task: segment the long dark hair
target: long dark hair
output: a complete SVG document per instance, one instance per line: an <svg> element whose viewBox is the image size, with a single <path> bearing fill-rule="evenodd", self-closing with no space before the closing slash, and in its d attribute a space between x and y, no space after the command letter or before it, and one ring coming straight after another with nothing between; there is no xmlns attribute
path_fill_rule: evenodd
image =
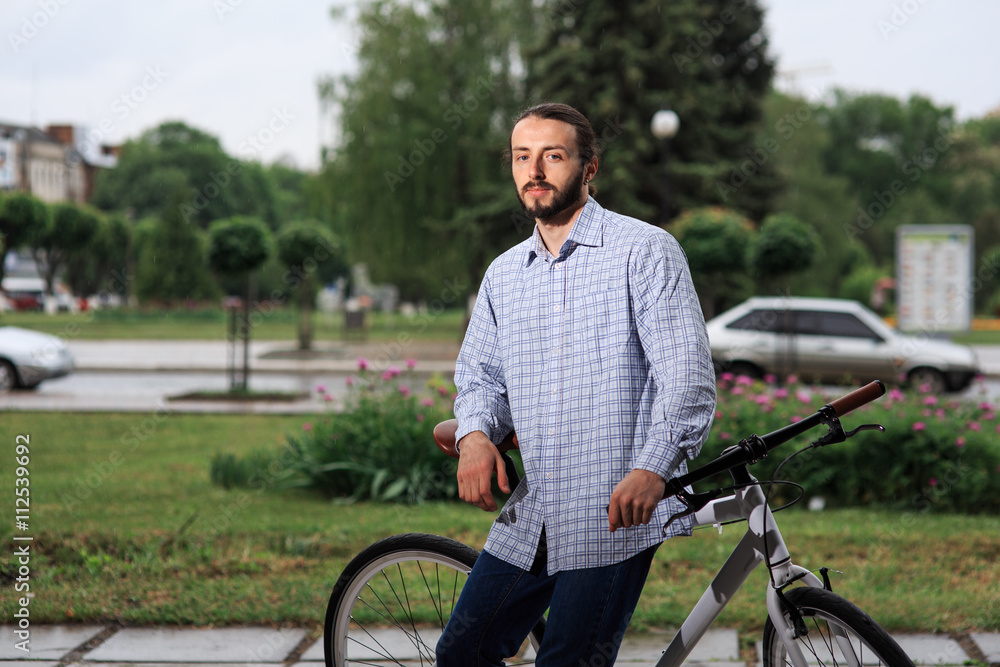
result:
<svg viewBox="0 0 1000 667"><path fill-rule="evenodd" d="M595 133L588 119L576 109L568 105L560 103L541 103L525 110L514 120L514 125L526 118L533 117L545 120L557 120L571 125L575 129L577 146L582 164L588 164L591 159L599 155L599 148ZM597 193L597 187L591 182L588 186L589 193L593 195ZM509 163L513 151L509 143L505 157Z"/></svg>

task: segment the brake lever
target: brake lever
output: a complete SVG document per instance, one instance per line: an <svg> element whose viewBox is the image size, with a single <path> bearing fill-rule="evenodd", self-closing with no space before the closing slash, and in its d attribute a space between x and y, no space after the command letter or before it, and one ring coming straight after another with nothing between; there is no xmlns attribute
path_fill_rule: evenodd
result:
<svg viewBox="0 0 1000 667"><path fill-rule="evenodd" d="M708 503L722 495L723 489L714 489L709 491L700 493L692 494L682 490L675 494L685 505L686 509L671 516L663 527L663 534L666 535L666 531L672 523L681 518L691 515L705 507Z"/></svg>
<svg viewBox="0 0 1000 667"><path fill-rule="evenodd" d="M852 437L860 431L875 430L882 432L885 432L885 427L879 424L864 424L846 433L846 437L848 438Z"/></svg>

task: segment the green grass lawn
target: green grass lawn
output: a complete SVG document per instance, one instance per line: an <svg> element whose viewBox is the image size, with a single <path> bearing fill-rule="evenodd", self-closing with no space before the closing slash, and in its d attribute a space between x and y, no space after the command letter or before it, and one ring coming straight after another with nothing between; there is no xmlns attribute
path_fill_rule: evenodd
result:
<svg viewBox="0 0 1000 667"><path fill-rule="evenodd" d="M227 314L220 309L191 310L177 309L150 311L110 310L73 314L67 313L47 314L35 312L16 312L0 314L0 326L18 326L57 335L69 340L140 339L225 340L228 332ZM396 340L403 333L415 340L452 342L461 340L464 315L462 310L449 310L438 313L429 312L411 317L393 313L368 313L366 339L373 341ZM293 308L276 308L270 311L251 312L252 340L296 340L299 313ZM344 337L343 314L314 313L312 318L315 341L341 341Z"/></svg>
<svg viewBox="0 0 1000 667"><path fill-rule="evenodd" d="M282 446L285 432L300 429L306 417L163 414L95 414L2 412L0 426L7 461L1 469L0 495L8 505L7 520L0 524L0 540L5 545L0 574L0 615L12 619L17 597L12 592L17 569L13 556L14 443L18 435L30 436L30 529L16 534L32 536L30 609L33 622L108 622L193 625L288 624L319 630L332 584L351 557L377 538L400 532L438 532L480 547L494 516L458 503L436 503L415 507L370 504L340 505L306 493L274 490L268 470L251 489L225 491L208 481L209 460L215 452L246 452ZM844 573L833 576L834 586L892 630L925 631L999 630L1000 518L895 513L860 509L813 513L794 509L778 514L795 560L811 569L826 565ZM673 627L681 621L743 531L736 525L665 543L658 554L633 624L637 628ZM756 632L764 622L763 591L767 575L759 570L720 618L721 625Z"/></svg>

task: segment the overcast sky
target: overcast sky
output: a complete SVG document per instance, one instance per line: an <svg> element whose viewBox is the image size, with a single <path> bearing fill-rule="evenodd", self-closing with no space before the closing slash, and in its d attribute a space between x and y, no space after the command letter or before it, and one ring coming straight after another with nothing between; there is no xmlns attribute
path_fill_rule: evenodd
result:
<svg viewBox="0 0 1000 667"><path fill-rule="evenodd" d="M293 3L259 0L178 0L147 2L119 0L3 0L0 10L0 122L37 125L70 124L87 126L104 143L120 143L166 120L179 119L220 137L227 152L268 161L289 156L302 168L316 168L319 145L333 136L321 117L315 84L320 75L352 72L358 35L350 23L330 19L331 0L297 0ZM960 119L981 116L1000 107L1000 52L993 41L1000 19L1000 1L984 0L761 0L767 9L766 24L771 50L784 74L777 85L814 97L836 86L859 92L882 92L904 98L914 93L928 95L936 104L953 106Z"/></svg>

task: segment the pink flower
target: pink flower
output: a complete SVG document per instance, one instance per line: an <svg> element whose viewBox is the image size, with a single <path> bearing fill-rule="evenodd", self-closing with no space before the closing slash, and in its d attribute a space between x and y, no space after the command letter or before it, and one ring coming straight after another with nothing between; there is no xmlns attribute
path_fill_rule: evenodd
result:
<svg viewBox="0 0 1000 667"><path fill-rule="evenodd" d="M935 416L939 419L944 419L946 415L946 413L944 409L939 409L935 411Z"/></svg>
<svg viewBox="0 0 1000 667"><path fill-rule="evenodd" d="M326 393L327 387L323 384L317 384L315 388L316 392L322 394Z"/></svg>
<svg viewBox="0 0 1000 667"><path fill-rule="evenodd" d="M987 412L986 412L982 415L982 419L989 421L990 421L994 420L996 416L994 412L990 411Z"/></svg>
<svg viewBox="0 0 1000 667"><path fill-rule="evenodd" d="M721 410L717 410L715 413L715 417L716 419L720 419L723 418L723 414Z"/></svg>
<svg viewBox="0 0 1000 667"><path fill-rule="evenodd" d="M444 386L439 386L438 389L438 393L443 397L447 396L449 392L448 388Z"/></svg>
<svg viewBox="0 0 1000 667"><path fill-rule="evenodd" d="M394 376L390 371L391 370L387 370L382 373L381 378L383 381L387 381L391 380Z"/></svg>
<svg viewBox="0 0 1000 667"><path fill-rule="evenodd" d="M978 408L982 410L990 411L994 409L991 403L987 402L982 402L978 404Z"/></svg>
<svg viewBox="0 0 1000 667"><path fill-rule="evenodd" d="M753 384L753 379L746 375L741 375L736 378L736 384L749 386Z"/></svg>
<svg viewBox="0 0 1000 667"><path fill-rule="evenodd" d="M354 378L350 376L349 376L345 379L345 383L348 387L353 386L354 382Z"/></svg>
<svg viewBox="0 0 1000 667"><path fill-rule="evenodd" d="M720 381L724 382L728 382L733 380L734 379L734 375L730 372L725 372L720 375Z"/></svg>
<svg viewBox="0 0 1000 667"><path fill-rule="evenodd" d="M901 390L897 388L894 388L889 391L888 398L891 400L896 401L903 400L905 396Z"/></svg>
<svg viewBox="0 0 1000 667"><path fill-rule="evenodd" d="M800 391L796 393L796 397L801 403L808 404L812 402L812 397L808 392Z"/></svg>
<svg viewBox="0 0 1000 667"><path fill-rule="evenodd" d="M332 395L326 392L323 396L323 400L326 402L331 402L334 400Z"/></svg>
<svg viewBox="0 0 1000 667"><path fill-rule="evenodd" d="M926 429L926 424L923 422L915 422L911 428L915 431L922 431Z"/></svg>
<svg viewBox="0 0 1000 667"><path fill-rule="evenodd" d="M754 397L753 401L760 405L765 405L770 403L770 397L765 394L761 394Z"/></svg>
<svg viewBox="0 0 1000 667"><path fill-rule="evenodd" d="M969 424L969 429L977 432L981 431L981 426L979 422L974 421Z"/></svg>
<svg viewBox="0 0 1000 667"><path fill-rule="evenodd" d="M410 388L406 385L399 385L398 390L403 396L408 396L412 393L411 392Z"/></svg>
<svg viewBox="0 0 1000 667"><path fill-rule="evenodd" d="M919 393L924 394L929 393L931 390L931 386L928 382L923 384L919 385L918 389Z"/></svg>
<svg viewBox="0 0 1000 667"><path fill-rule="evenodd" d="M796 423L800 421L803 418L797 415L793 415L790 420L792 423Z"/></svg>
<svg viewBox="0 0 1000 667"><path fill-rule="evenodd" d="M420 413L419 412L416 416L416 420L419 422L425 421L424 420L424 415Z"/></svg>
<svg viewBox="0 0 1000 667"><path fill-rule="evenodd" d="M741 386L737 386L732 389L731 393L737 395L741 395L745 393L745 388Z"/></svg>
<svg viewBox="0 0 1000 667"><path fill-rule="evenodd" d="M961 448L965 446L966 442L965 438L960 436L956 440L955 445L957 448Z"/></svg>
<svg viewBox="0 0 1000 667"><path fill-rule="evenodd" d="M428 407L432 407L434 404L434 400L430 398L425 398L421 400L421 404L424 406Z"/></svg>
<svg viewBox="0 0 1000 667"><path fill-rule="evenodd" d="M724 431L719 434L719 438L722 440L728 440L732 437L730 433Z"/></svg>
<svg viewBox="0 0 1000 667"><path fill-rule="evenodd" d="M938 397L931 395L927 395L923 400L923 405L936 405L938 402Z"/></svg>
<svg viewBox="0 0 1000 667"><path fill-rule="evenodd" d="M413 358L410 358L406 359L405 364L408 369L412 369L416 367L417 363L417 360Z"/></svg>
<svg viewBox="0 0 1000 667"><path fill-rule="evenodd" d="M366 358L362 357L357 359L357 366L359 371L366 371L369 367L369 362Z"/></svg>
<svg viewBox="0 0 1000 667"><path fill-rule="evenodd" d="M789 393L787 388L782 387L775 390L773 395L775 399L784 399L788 397Z"/></svg>
<svg viewBox="0 0 1000 667"><path fill-rule="evenodd" d="M766 374L763 379L765 383L770 384L774 384L777 380L776 376L773 374Z"/></svg>
<svg viewBox="0 0 1000 667"><path fill-rule="evenodd" d="M302 425L302 429L305 431L309 431L312 430L312 424L308 422L307 422Z"/></svg>
<svg viewBox="0 0 1000 667"><path fill-rule="evenodd" d="M938 479L931 477L928 481L929 486L934 487L936 487L938 483Z"/></svg>
<svg viewBox="0 0 1000 667"><path fill-rule="evenodd" d="M786 379L786 383L789 384L794 384L798 383L799 379L797 375L791 374L793 375L789 375Z"/></svg>
<svg viewBox="0 0 1000 667"><path fill-rule="evenodd" d="M396 366L389 366L386 371L391 377L395 377L401 374L401 369Z"/></svg>

